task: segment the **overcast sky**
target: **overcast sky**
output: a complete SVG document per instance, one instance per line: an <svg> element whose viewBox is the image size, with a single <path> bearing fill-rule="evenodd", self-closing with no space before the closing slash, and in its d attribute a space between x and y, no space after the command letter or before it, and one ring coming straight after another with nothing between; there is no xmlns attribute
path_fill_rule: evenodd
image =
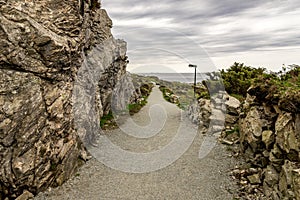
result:
<svg viewBox="0 0 300 200"><path fill-rule="evenodd" d="M177 72L192 72L192 69L188 68L189 63L196 64L200 72L211 71L216 69L227 68L235 62L241 62L254 67L265 67L271 70L278 71L283 64L300 64L300 0L253 0L249 1L239 0L136 0L102 0L102 6L113 20L113 33L115 37L126 40L128 44L128 54L130 62L128 69L135 72L163 72L173 70Z"/></svg>

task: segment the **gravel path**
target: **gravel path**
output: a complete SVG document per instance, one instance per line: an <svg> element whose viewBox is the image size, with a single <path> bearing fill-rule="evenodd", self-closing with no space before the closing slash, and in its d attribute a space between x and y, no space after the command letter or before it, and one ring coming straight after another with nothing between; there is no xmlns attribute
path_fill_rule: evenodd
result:
<svg viewBox="0 0 300 200"><path fill-rule="evenodd" d="M104 136L108 138L112 143L127 151L134 152L139 155L151 152L159 152L164 149L168 149L170 160L172 162L172 157L176 158L174 162L166 166L164 162L157 162L157 156L145 159L144 162L132 163L131 158L124 155L121 166L128 171L134 171L140 173L130 173L118 170L118 166L112 166L116 162L111 162L114 158L109 148L103 148L102 152L106 152L107 158L108 167L94 158L87 162L79 171L77 175L62 186L58 188L53 188L39 195L34 199L39 200L45 199L56 200L66 199L87 200L117 199L136 200L184 199L207 200L232 200L234 195L231 191L235 191L233 182L228 175L229 171L233 167L235 163L234 159L229 157L229 152L226 151L226 147L218 144L213 149L205 158L199 160L199 150L201 145L204 140L204 137L197 128L187 120L184 113L174 105L169 103L164 100L161 93L157 87L155 87L148 99L148 104L138 113L131 118L138 125L133 128L125 125L119 129L105 132ZM152 135L150 127L158 123L155 129L162 127L156 135ZM196 137L192 141L186 138L191 138L194 132ZM132 135L123 134L130 129ZM181 151L184 151L182 156L176 157ZM150 172L156 167L161 169ZM145 169L149 171L145 173L141 173ZM164 147L171 145L169 149ZM166 159L162 155L161 159ZM189 148L185 149L186 144Z"/></svg>

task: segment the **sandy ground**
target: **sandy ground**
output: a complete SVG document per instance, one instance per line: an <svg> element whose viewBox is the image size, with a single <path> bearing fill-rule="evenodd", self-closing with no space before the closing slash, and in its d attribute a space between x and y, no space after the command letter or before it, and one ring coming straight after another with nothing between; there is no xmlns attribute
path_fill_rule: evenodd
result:
<svg viewBox="0 0 300 200"><path fill-rule="evenodd" d="M122 161L117 162L113 161L117 156L115 157L109 148L103 148L104 155L98 155L106 158L107 163L98 161L99 159L94 158L87 162L79 171L77 175L62 186L58 188L52 188L45 192L38 195L35 199L40 200L46 199L53 200L71 199L82 200L122 199L129 200L152 200L168 199L189 200L232 200L234 195L235 186L229 175L229 171L235 166L235 160L229 156L230 152L227 151L225 146L217 144L205 158L199 159L199 150L204 140L204 136L197 127L189 122L182 111L176 106L165 101L159 89L155 87L148 99L148 104L138 113L131 117L136 126L124 126L119 129L105 132L103 136L107 137L111 142L124 150L128 152L133 152L140 155L156 152L155 156L145 158L144 162L139 159L139 162L133 163L130 156L127 158L125 153ZM165 159L166 152L169 153L170 162L167 166L163 161L157 161L158 158ZM160 150L165 150L164 155L160 155ZM180 157L173 162L172 158L177 156ZM120 164L120 170L115 164ZM149 133L152 129L155 134ZM195 132L195 137L190 140ZM130 135L126 134L130 129ZM183 152L182 156L179 152Z"/></svg>

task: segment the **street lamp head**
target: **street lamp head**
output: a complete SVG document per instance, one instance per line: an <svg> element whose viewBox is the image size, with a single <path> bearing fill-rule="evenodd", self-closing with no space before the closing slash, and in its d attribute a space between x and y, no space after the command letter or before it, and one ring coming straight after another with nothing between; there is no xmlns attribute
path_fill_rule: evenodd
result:
<svg viewBox="0 0 300 200"><path fill-rule="evenodd" d="M197 65L189 64L189 67L192 67L197 68Z"/></svg>
<svg viewBox="0 0 300 200"><path fill-rule="evenodd" d="M194 98L196 98L196 75L197 65L189 64L189 67L195 68L194 81Z"/></svg>

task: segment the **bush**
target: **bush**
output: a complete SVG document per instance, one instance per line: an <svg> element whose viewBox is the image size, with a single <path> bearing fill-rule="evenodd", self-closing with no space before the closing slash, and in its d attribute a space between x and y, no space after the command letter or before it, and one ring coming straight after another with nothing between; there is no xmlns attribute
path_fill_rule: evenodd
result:
<svg viewBox="0 0 300 200"><path fill-rule="evenodd" d="M140 88L141 94L143 96L149 96L150 92L151 93L153 86L154 88L153 84L149 84L151 83L147 84L143 84Z"/></svg>
<svg viewBox="0 0 300 200"><path fill-rule="evenodd" d="M300 67L294 65L289 71L283 74L281 72L277 75L273 74L264 74L258 77L254 80L252 85L248 92L251 95L255 95L258 101L264 102L272 104L278 104L281 109L289 112L296 113L300 113Z"/></svg>
<svg viewBox="0 0 300 200"><path fill-rule="evenodd" d="M266 69L264 68L251 68L253 67L245 66L242 62L242 64L238 63L234 63L230 68L225 71L224 68L220 71L225 89L229 94L237 94L246 97L248 88L252 85L252 80L264 74Z"/></svg>

